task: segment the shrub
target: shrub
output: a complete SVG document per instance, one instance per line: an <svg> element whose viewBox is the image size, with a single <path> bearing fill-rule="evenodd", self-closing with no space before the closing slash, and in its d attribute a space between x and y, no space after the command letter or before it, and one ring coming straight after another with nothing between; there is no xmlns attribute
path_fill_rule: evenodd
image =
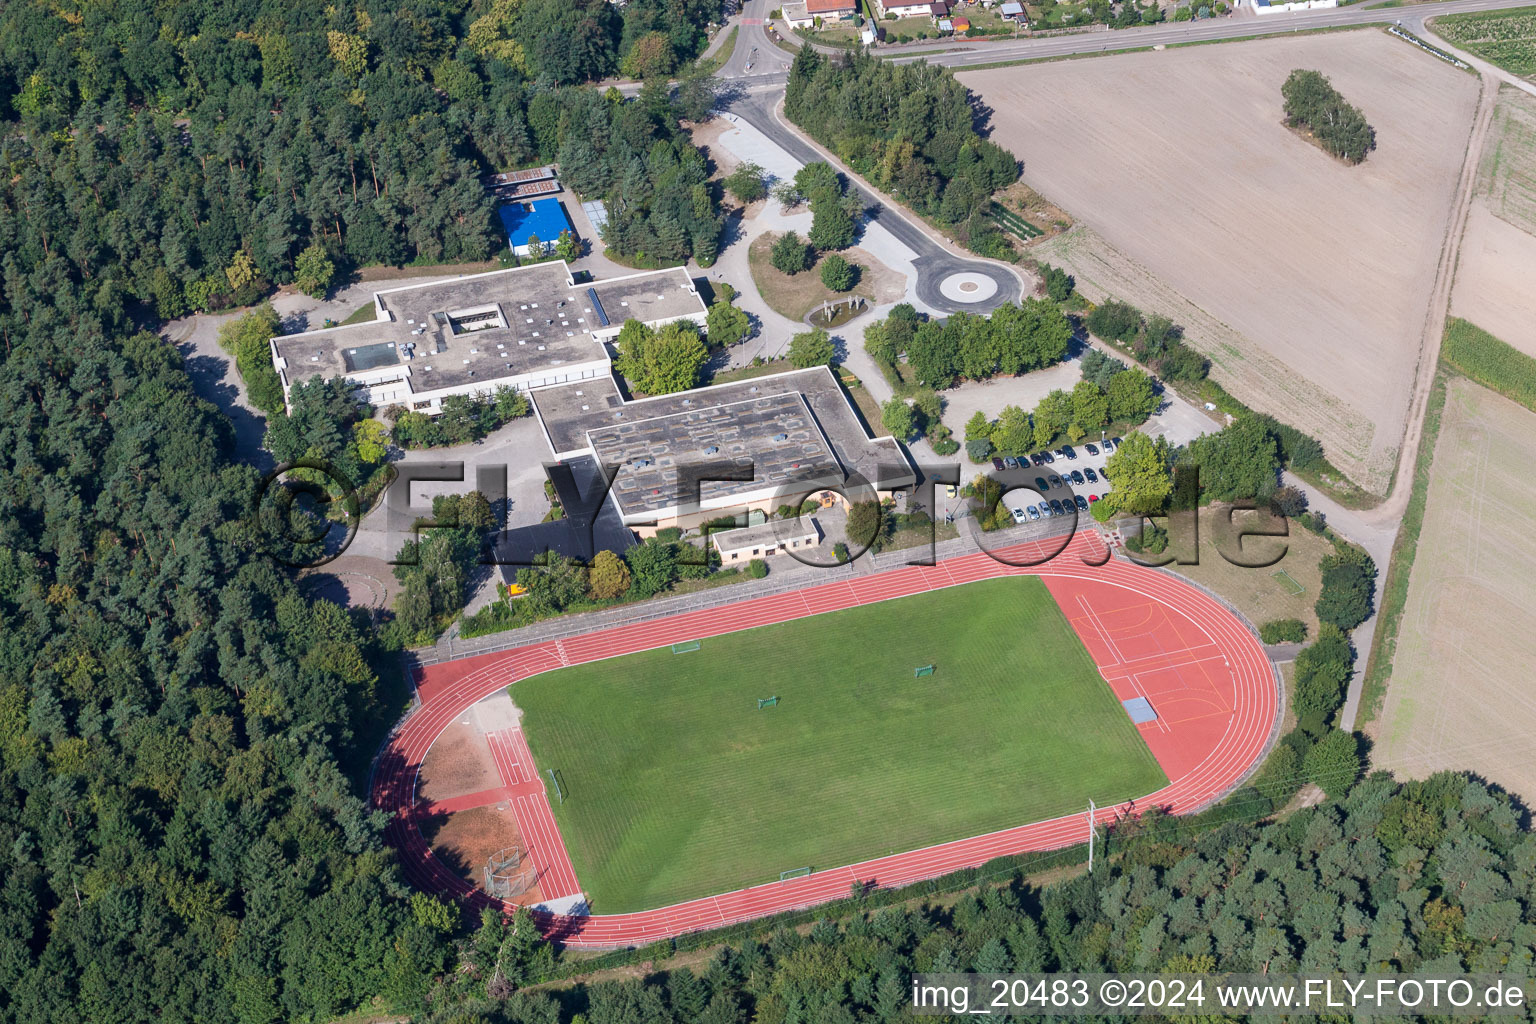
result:
<svg viewBox="0 0 1536 1024"><path fill-rule="evenodd" d="M770 254L770 262L777 269L786 274L791 275L804 271L811 265L811 249L796 232L790 231L773 244Z"/></svg>
<svg viewBox="0 0 1536 1024"><path fill-rule="evenodd" d="M882 406L882 422L886 430L899 441L904 441L911 436L915 428L915 417L911 406L904 400L895 396Z"/></svg>
<svg viewBox="0 0 1536 1024"><path fill-rule="evenodd" d="M1325 721L1342 704L1346 688L1353 669L1354 652L1346 634L1330 624L1324 623L1320 628L1318 639L1298 654L1295 663L1295 711L1298 717L1320 716Z"/></svg>
<svg viewBox="0 0 1536 1024"><path fill-rule="evenodd" d="M823 329L815 329L797 334L791 339L788 354L791 365L798 369L803 369L821 365L834 365L836 361L836 350L829 334Z"/></svg>
<svg viewBox="0 0 1536 1024"><path fill-rule="evenodd" d="M755 163L745 162L723 180L724 187L739 201L745 204L765 198L768 193L764 169Z"/></svg>
<svg viewBox="0 0 1536 1024"><path fill-rule="evenodd" d="M1159 555L1166 551L1169 538L1167 530L1144 520L1140 534L1127 535L1124 542L1126 548L1132 552Z"/></svg>
<svg viewBox="0 0 1536 1024"><path fill-rule="evenodd" d="M832 291L843 292L850 290L857 280L858 268L836 253L831 253L822 260L819 270L820 281Z"/></svg>
<svg viewBox="0 0 1536 1024"><path fill-rule="evenodd" d="M1282 486L1276 490L1270 499L1270 507L1276 514L1290 518L1297 518L1307 511L1307 498L1305 492L1291 486Z"/></svg>
<svg viewBox="0 0 1536 1024"><path fill-rule="evenodd" d="M281 381L272 363L268 339L280 333L280 321L270 303L264 303L253 311L220 327L218 337L220 347L234 356L237 369L247 391L248 398L255 407L274 417L282 413L285 407Z"/></svg>
<svg viewBox="0 0 1536 1024"><path fill-rule="evenodd" d="M1359 773L1361 764L1358 752L1358 744L1353 734L1338 730L1334 730L1323 737L1305 756L1303 769L1307 779L1320 787L1329 798L1336 799L1344 795L1353 784Z"/></svg>
<svg viewBox="0 0 1536 1024"><path fill-rule="evenodd" d="M767 562L763 559L759 558L754 558L748 563L747 570L748 575L754 579L760 579L768 576L769 568Z"/></svg>
<svg viewBox="0 0 1536 1024"><path fill-rule="evenodd" d="M1260 636L1263 643L1268 644L1291 643L1301 642L1306 639L1307 631L1306 624L1300 620L1292 618L1267 621L1260 626Z"/></svg>
<svg viewBox="0 0 1536 1024"><path fill-rule="evenodd" d="M833 547L834 559L839 564L843 564L849 561L849 552L847 546L844 542L839 541L835 543Z"/></svg>
<svg viewBox="0 0 1536 1024"><path fill-rule="evenodd" d="M965 445L967 456L972 463L985 463L991 456L993 452L993 446L990 438L986 437L969 439Z"/></svg>
<svg viewBox="0 0 1536 1024"><path fill-rule="evenodd" d="M1065 301L1073 292L1075 285L1074 279L1063 269L1047 264L1042 264L1039 269L1048 295L1051 300L1057 302Z"/></svg>
<svg viewBox="0 0 1536 1024"><path fill-rule="evenodd" d="M1096 336L1124 344L1130 343L1140 331L1142 320L1140 311L1127 303L1110 299L1095 307L1085 318L1084 323L1088 330Z"/></svg>
<svg viewBox="0 0 1536 1024"><path fill-rule="evenodd" d="M1313 608L1322 622L1330 623L1345 631L1353 629L1368 618L1372 610L1373 593L1372 580L1375 573L1358 563L1337 560L1336 555L1323 559L1322 588Z"/></svg>

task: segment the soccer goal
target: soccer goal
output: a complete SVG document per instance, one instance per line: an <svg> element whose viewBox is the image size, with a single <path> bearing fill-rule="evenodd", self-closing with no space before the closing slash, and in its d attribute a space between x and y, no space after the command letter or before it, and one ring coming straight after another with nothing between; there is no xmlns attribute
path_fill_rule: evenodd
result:
<svg viewBox="0 0 1536 1024"><path fill-rule="evenodd" d="M698 651L701 647L701 641L696 640L671 644L671 649L672 653L677 654Z"/></svg>
<svg viewBox="0 0 1536 1024"><path fill-rule="evenodd" d="M782 871L779 878L781 882L794 878L807 876L812 873L812 868L808 866Z"/></svg>
<svg viewBox="0 0 1536 1024"><path fill-rule="evenodd" d="M1299 596L1305 594L1305 587L1288 574L1285 570L1278 570L1271 574L1280 584L1284 588L1290 593L1295 596Z"/></svg>
<svg viewBox="0 0 1536 1024"><path fill-rule="evenodd" d="M534 885L537 879L537 870L532 860L521 846L515 845L498 851L488 858L484 871L484 888L489 895L499 899L510 900L520 896Z"/></svg>
<svg viewBox="0 0 1536 1024"><path fill-rule="evenodd" d="M935 669L935 665L931 665L916 667L914 671L914 677L933 676Z"/></svg>
<svg viewBox="0 0 1536 1024"><path fill-rule="evenodd" d="M768 698L761 698L757 699L757 708L760 710L778 705L779 697L776 695Z"/></svg>

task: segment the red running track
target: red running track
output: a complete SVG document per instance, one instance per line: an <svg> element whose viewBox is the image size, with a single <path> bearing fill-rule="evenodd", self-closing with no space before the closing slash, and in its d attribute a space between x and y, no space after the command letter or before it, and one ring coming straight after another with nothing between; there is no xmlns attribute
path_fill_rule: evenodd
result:
<svg viewBox="0 0 1536 1024"><path fill-rule="evenodd" d="M417 887L481 905L498 904L436 861L417 824L430 807L416 796L417 769L434 739L471 704L521 679L562 667L999 576L1040 575L1118 697L1148 696L1159 717L1138 727L1171 783L1138 801L1098 809L1098 821L1109 821L1152 805L1180 814L1200 809L1233 788L1263 755L1280 708L1274 672L1257 639L1234 615L1199 589L1164 573L1107 556L1096 534L1080 533L1053 559L1041 544L1020 545L994 553L1018 561L1040 559L1039 565L1014 566L983 553L812 586L796 591L431 666L417 675L420 705L392 735L378 761L370 799L392 815L387 835L400 851L404 875ZM628 914L582 916L540 915L546 933L570 945L599 948L638 945L696 930L714 928L845 897L853 881L885 887L901 886L1009 855L1069 846L1082 838L1084 815L1075 814L661 908ZM515 788L519 826L535 860L546 899L580 892L541 782L519 731L495 740L504 784Z"/></svg>

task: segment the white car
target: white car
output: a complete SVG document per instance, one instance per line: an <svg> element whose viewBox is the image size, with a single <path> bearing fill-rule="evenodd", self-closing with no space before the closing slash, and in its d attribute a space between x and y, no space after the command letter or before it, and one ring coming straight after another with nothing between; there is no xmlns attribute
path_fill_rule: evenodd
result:
<svg viewBox="0 0 1536 1024"><path fill-rule="evenodd" d="M1023 523L1028 521L1028 518L1022 508L1012 508L1011 513L1015 523Z"/></svg>

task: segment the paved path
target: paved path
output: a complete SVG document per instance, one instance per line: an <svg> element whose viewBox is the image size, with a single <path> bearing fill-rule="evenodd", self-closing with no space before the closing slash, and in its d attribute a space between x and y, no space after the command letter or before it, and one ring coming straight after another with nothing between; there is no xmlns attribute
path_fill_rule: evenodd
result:
<svg viewBox="0 0 1536 1024"><path fill-rule="evenodd" d="M1275 738L1281 706L1276 674L1252 632L1202 592L1165 573L1108 557L1095 535L1082 532L1061 556L1041 564L1012 566L978 553L942 560L937 565L870 573L716 609L681 614L643 624L607 629L456 663L417 678L424 702L389 738L369 786L373 805L392 814L387 837L401 850L403 872L413 885L480 905L500 905L436 861L417 826L424 809L417 797L417 775L422 758L442 729L478 700L532 674L686 640L704 638L999 576L1036 575L1042 577L1101 667L1117 696L1132 693L1155 676L1172 682L1162 706L1172 709L1191 683L1181 666L1201 665L1190 677L1217 681L1224 705L1218 712L1181 718L1167 714L1141 728L1172 781L1164 789L1139 800L1100 809L1095 820L1106 823L1151 805L1182 814L1205 807L1237 786L1262 759ZM896 887L983 863L999 856L1059 848L1079 842L1085 819L1075 814L644 912L594 916L538 915L549 936L579 947L626 947L844 898L853 884ZM524 835L543 881L564 895L577 887L560 839L531 828ZM1078 608L1103 609L1128 600L1122 628ZM1160 609L1168 628L1148 637L1147 609ZM1021 560L1041 561L1040 545L1021 545L1008 553ZM527 798L548 805L535 772Z"/></svg>

